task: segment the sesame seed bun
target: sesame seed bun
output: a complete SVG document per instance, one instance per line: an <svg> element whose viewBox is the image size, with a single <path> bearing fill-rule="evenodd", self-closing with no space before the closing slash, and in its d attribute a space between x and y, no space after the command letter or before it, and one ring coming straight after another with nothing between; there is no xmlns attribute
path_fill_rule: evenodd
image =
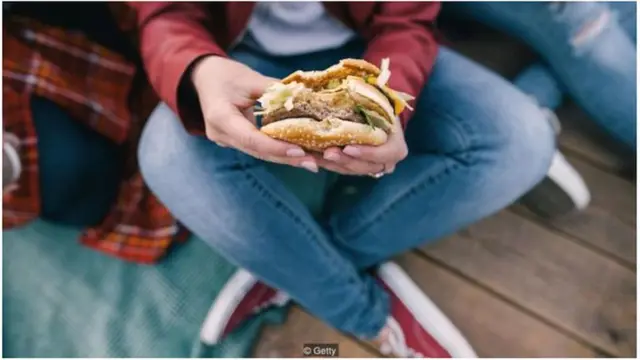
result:
<svg viewBox="0 0 640 360"><path fill-rule="evenodd" d="M284 84L295 82L303 84L307 87L315 89L324 87L330 81L334 79L343 79L349 76L364 77L368 75L377 76L380 74L380 69L374 65L364 60L356 59L342 59L339 63L321 71L303 71L299 70L291 74L281 81Z"/></svg>
<svg viewBox="0 0 640 360"><path fill-rule="evenodd" d="M322 151L327 148L334 146L343 146L356 144L377 146L386 143L388 135L384 130L367 125L343 120L335 118L329 118L319 121L309 118L288 118L263 126L260 130L271 137L277 139L298 145L306 149L314 151Z"/></svg>

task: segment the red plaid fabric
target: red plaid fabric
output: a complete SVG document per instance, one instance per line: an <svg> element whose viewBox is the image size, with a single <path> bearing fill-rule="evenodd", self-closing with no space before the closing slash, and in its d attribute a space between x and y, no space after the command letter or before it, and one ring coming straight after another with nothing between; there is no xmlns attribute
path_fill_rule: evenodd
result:
<svg viewBox="0 0 640 360"><path fill-rule="evenodd" d="M3 196L3 229L25 224L39 216L40 206L37 138L30 109L30 98L35 95L46 98L56 103L70 115L130 151L129 159L116 202L107 216L100 225L85 230L80 239L82 244L126 260L151 264L163 256L175 240L184 238L186 234L167 210L146 187L135 163L137 143L143 123L159 101L144 78L143 71L120 55L90 41L83 34L66 31L23 18L5 18L3 33L3 114L5 131L15 134L21 141L20 156L24 169L16 190Z"/></svg>

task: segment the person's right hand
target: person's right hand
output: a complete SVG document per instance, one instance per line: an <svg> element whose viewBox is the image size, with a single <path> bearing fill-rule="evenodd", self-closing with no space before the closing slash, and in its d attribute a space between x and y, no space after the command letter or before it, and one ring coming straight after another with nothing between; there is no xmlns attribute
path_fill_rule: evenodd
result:
<svg viewBox="0 0 640 360"><path fill-rule="evenodd" d="M313 172L318 172L316 161L299 146L276 140L264 134L257 129L253 109L256 99L262 95L268 86L278 80L266 77L240 63L226 58L215 56L209 56L202 59L194 66L191 78L199 97L201 108L205 122L206 135L212 141L223 147L232 147L259 159L267 161L301 167Z"/></svg>

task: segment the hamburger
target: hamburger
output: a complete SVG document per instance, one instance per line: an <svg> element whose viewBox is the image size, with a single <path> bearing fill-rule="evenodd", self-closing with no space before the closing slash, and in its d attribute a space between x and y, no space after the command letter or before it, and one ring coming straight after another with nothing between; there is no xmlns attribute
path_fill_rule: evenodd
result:
<svg viewBox="0 0 640 360"><path fill-rule="evenodd" d="M356 144L377 146L386 142L389 134L397 130L397 116L406 109L414 110L406 103L414 98L410 95L390 89L386 84L391 76L388 59L383 60L380 68L366 61L357 59L345 59L323 71L295 71L280 82L270 86L258 100L261 107L255 114L262 116L261 131L271 137L298 145L308 150L319 151L335 146L339 147Z"/></svg>

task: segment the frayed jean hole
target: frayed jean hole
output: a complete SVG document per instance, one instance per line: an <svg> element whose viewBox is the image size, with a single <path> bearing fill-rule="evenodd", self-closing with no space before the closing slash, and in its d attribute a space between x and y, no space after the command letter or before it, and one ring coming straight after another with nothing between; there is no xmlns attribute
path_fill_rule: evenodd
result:
<svg viewBox="0 0 640 360"><path fill-rule="evenodd" d="M597 18L588 22L587 24L583 25L571 39L571 44L576 50L590 40L594 38L603 32L607 27L612 19L611 12L607 10L601 13Z"/></svg>

